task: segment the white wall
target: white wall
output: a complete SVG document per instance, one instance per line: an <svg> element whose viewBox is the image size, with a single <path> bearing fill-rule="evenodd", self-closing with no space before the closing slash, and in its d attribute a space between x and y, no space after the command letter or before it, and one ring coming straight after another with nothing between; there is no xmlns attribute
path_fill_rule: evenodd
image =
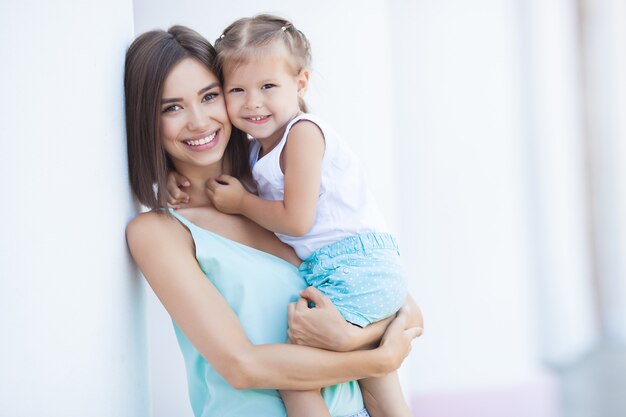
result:
<svg viewBox="0 0 626 417"><path fill-rule="evenodd" d="M285 0L225 2L181 1L48 2L0 2L0 92L1 141L3 148L0 181L4 199L0 240L0 416L146 416L153 404L156 416L190 415L182 362L167 315L148 289L152 386L148 382L144 312L145 287L128 257L123 231L134 212L126 179L122 78L124 53L135 33L179 23L189 25L213 41L234 18L265 11L279 13L295 21L312 41L314 69L309 105L342 132L369 168L371 185L400 240L415 297L424 310L427 328L403 370L404 384L420 416L559 416L558 385L541 362L567 363L585 352L599 340L594 327L603 325L606 338L626 344L624 297L626 267L621 255L626 244L625 83L625 4L621 0L551 1L498 0L330 1L296 3ZM594 310L594 290L599 292L600 318Z"/></svg>
<svg viewBox="0 0 626 417"><path fill-rule="evenodd" d="M2 333L0 348L0 415L14 417L50 416L141 417L150 414L143 303L143 285L130 262L124 238L125 224L133 214L127 180L122 81L125 50L133 36L132 3L127 0L101 2L51 1L0 2L0 89L3 97L0 103L2 158L0 180L3 197L0 239L0 326Z"/></svg>

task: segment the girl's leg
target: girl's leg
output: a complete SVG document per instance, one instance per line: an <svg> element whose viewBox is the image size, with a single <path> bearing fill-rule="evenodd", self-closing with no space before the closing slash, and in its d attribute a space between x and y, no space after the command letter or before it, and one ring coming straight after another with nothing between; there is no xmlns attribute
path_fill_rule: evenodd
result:
<svg viewBox="0 0 626 417"><path fill-rule="evenodd" d="M411 412L403 396L397 372L394 372L379 378L367 378L359 381L365 403L366 408L371 417L412 417Z"/></svg>
<svg viewBox="0 0 626 417"><path fill-rule="evenodd" d="M302 391L284 390L279 391L284 402L288 417L331 417L328 409L319 389L317 390Z"/></svg>

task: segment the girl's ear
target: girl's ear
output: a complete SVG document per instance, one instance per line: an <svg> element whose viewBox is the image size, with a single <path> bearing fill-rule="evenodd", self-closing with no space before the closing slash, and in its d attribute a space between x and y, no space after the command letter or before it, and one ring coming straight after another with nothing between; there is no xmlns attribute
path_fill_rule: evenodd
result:
<svg viewBox="0 0 626 417"><path fill-rule="evenodd" d="M305 94L308 88L310 73L308 69L302 69L298 75L297 78L297 89L299 97L304 97Z"/></svg>

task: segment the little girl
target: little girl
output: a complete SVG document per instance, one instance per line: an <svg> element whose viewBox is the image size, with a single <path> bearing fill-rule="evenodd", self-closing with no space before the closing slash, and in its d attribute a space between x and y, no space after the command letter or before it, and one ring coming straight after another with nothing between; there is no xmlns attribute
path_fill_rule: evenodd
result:
<svg viewBox="0 0 626 417"><path fill-rule="evenodd" d="M303 98L309 82L310 47L305 35L288 21L268 14L238 20L229 26L216 42L228 114L233 124L254 139L251 147L250 162L258 195L248 192L237 179L224 175L207 184L207 191L216 208L224 212L243 215L276 234L284 242L293 247L303 262L299 269L306 282L328 296L347 321L362 327L391 316L403 305L406 297L406 285L403 278L395 239L386 232L386 226L368 189L361 169L355 156L325 122L307 112ZM360 381L367 401L376 403L370 409L379 409L387 416L409 416L410 412L401 394L396 374L387 377ZM330 415L318 392L281 391L289 417Z"/></svg>

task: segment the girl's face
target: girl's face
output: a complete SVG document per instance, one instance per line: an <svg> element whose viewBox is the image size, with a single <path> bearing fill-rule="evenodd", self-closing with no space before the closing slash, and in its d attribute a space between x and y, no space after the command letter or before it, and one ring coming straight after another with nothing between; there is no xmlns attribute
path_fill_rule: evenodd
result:
<svg viewBox="0 0 626 417"><path fill-rule="evenodd" d="M273 146L280 140L288 123L300 112L298 98L303 96L307 88L309 75L308 70L302 70L298 75L289 67L286 56L273 56L269 55L265 57L254 58L249 61L233 67L225 66L224 77L224 88L228 113L231 121L234 125L251 136L261 141L263 146Z"/></svg>
<svg viewBox="0 0 626 417"><path fill-rule="evenodd" d="M226 110L221 87L218 78L200 62L192 58L186 58L174 66L165 80L161 102L160 133L163 146L172 159L179 170L185 165L197 167L211 165L221 161L231 134L231 126Z"/></svg>

